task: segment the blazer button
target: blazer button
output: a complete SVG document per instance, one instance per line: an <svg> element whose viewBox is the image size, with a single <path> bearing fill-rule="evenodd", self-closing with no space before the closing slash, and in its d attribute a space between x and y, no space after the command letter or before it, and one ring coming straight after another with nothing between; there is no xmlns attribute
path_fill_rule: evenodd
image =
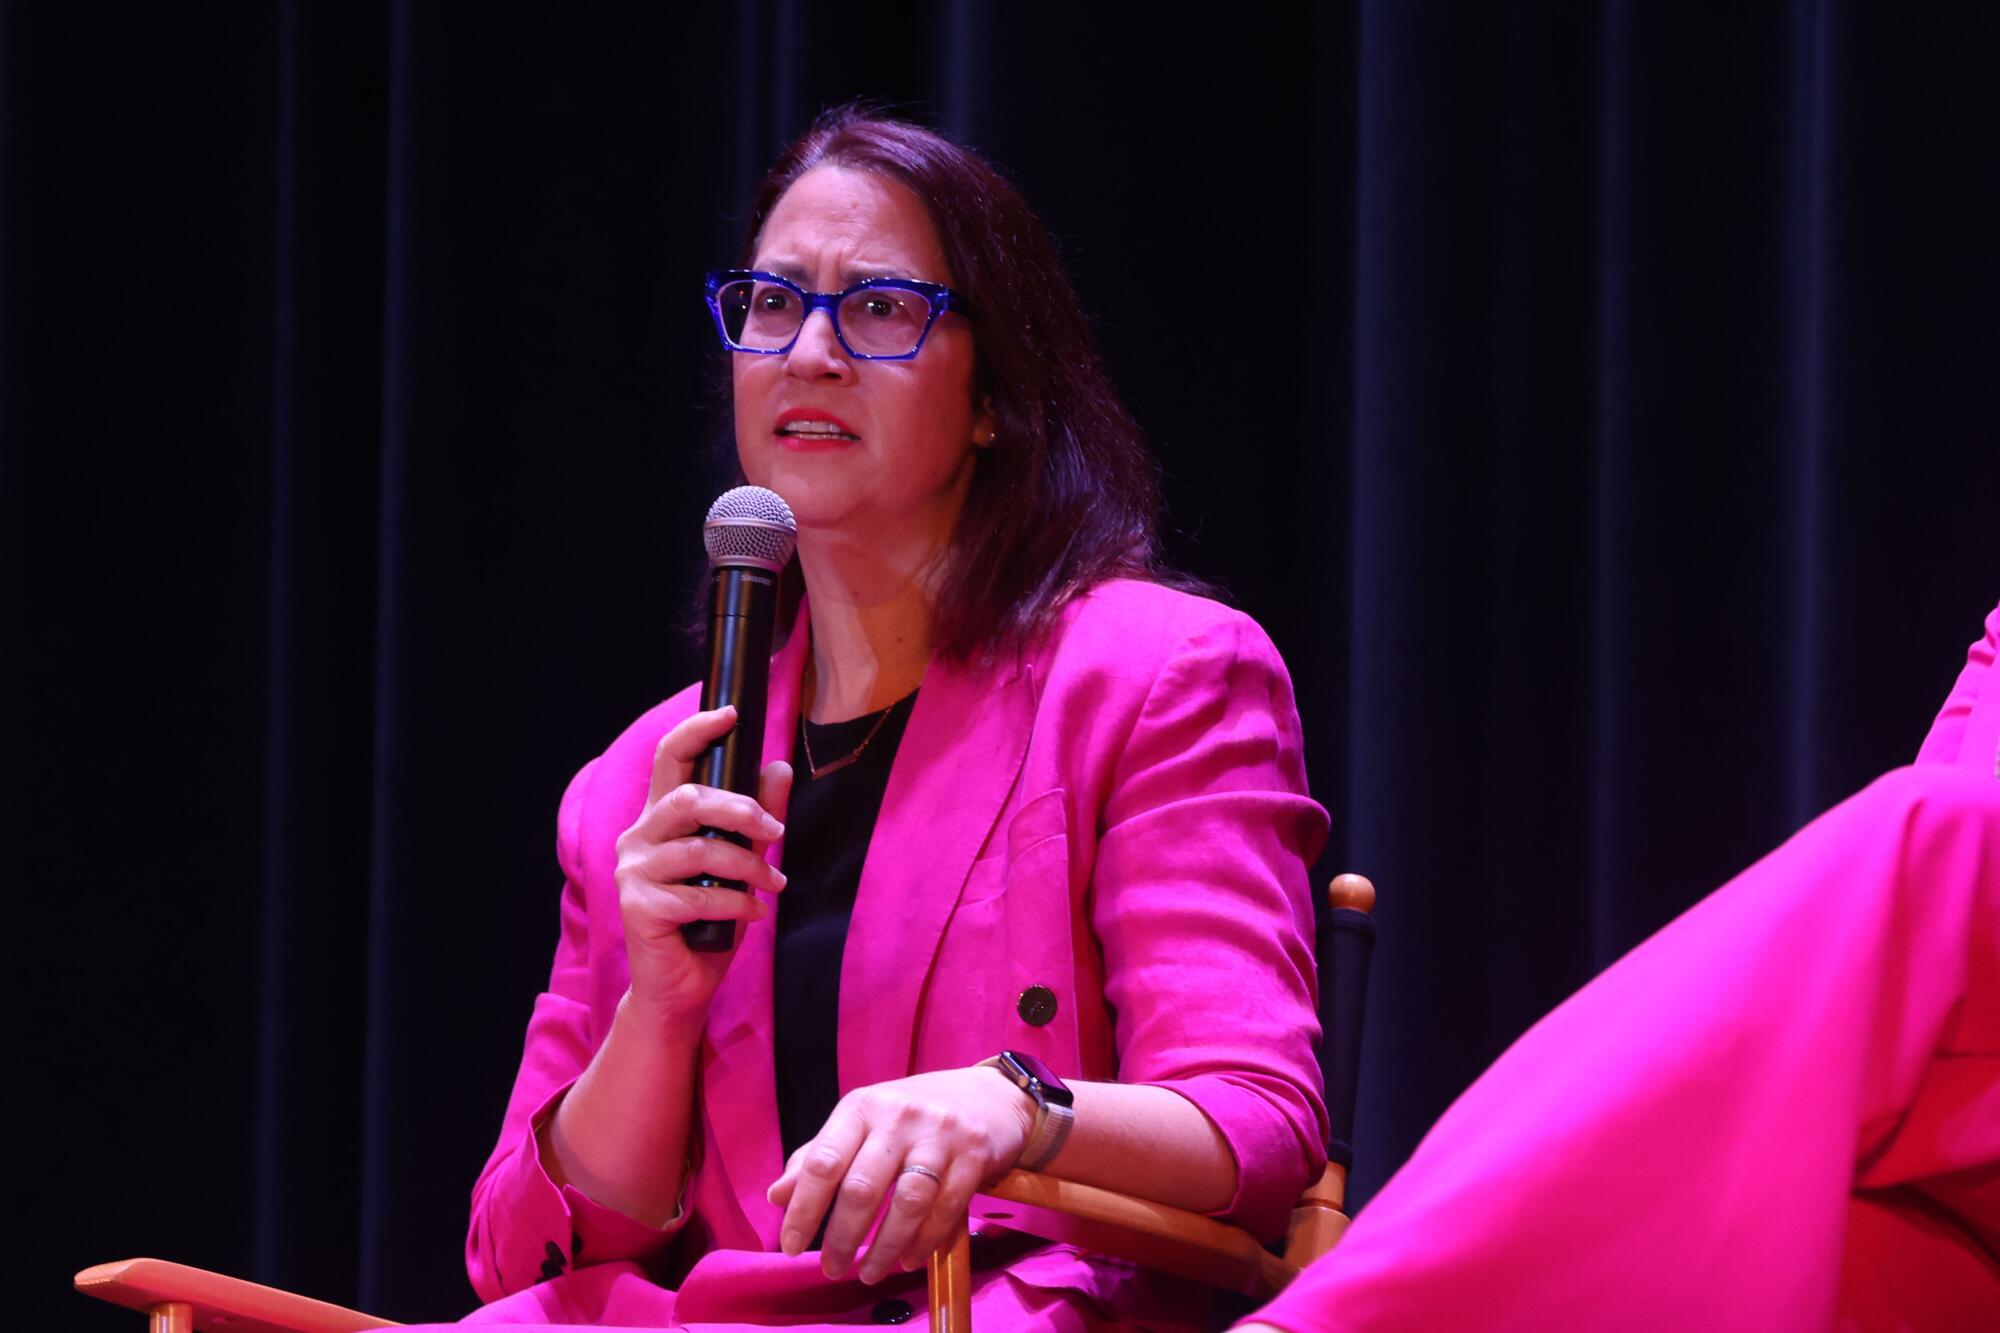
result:
<svg viewBox="0 0 2000 1333"><path fill-rule="evenodd" d="M543 1281L552 1280L562 1276L567 1266L567 1261L559 1245L554 1241L548 1241L545 1246L545 1260L540 1269L540 1276Z"/></svg>
<svg viewBox="0 0 2000 1333"><path fill-rule="evenodd" d="M1033 1026L1045 1026L1052 1021L1057 1012L1058 1004L1056 994L1048 987L1040 984L1030 986L1021 992L1017 1004L1017 1011L1021 1019Z"/></svg>
<svg viewBox="0 0 2000 1333"><path fill-rule="evenodd" d="M871 1318L875 1323L892 1325L905 1323L912 1318L914 1311L909 1303L901 1299L889 1298L876 1303L871 1310Z"/></svg>

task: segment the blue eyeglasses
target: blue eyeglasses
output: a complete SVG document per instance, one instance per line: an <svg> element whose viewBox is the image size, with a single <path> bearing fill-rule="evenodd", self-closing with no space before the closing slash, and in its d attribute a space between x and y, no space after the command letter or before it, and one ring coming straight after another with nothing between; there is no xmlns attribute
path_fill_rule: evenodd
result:
<svg viewBox="0 0 2000 1333"><path fill-rule="evenodd" d="M826 308L841 346L855 359L906 360L916 357L936 320L949 309L965 313L965 301L947 286L911 279L874 277L838 293L810 292L784 277L756 270L721 270L707 275L706 298L723 345L731 351L772 356L790 351L812 310Z"/></svg>

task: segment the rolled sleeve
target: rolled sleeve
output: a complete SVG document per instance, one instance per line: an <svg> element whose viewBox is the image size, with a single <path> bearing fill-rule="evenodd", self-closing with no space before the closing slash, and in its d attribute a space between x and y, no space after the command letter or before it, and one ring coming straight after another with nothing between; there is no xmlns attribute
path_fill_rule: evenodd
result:
<svg viewBox="0 0 2000 1333"><path fill-rule="evenodd" d="M542 1102L523 1125L506 1137L476 1189L467 1245L467 1270L481 1299L490 1301L584 1265L629 1260L653 1269L687 1220L684 1202L665 1226L652 1227L595 1201L572 1184L557 1185L547 1172L540 1157L538 1132L570 1089L567 1081Z"/></svg>
<svg viewBox="0 0 2000 1333"><path fill-rule="evenodd" d="M1300 1135L1300 1123L1316 1112L1316 1106L1305 1106L1294 1088L1273 1080L1218 1075L1183 1079L1149 1080L1150 1085L1170 1089L1198 1107L1224 1138L1237 1165L1237 1187L1230 1201L1211 1215L1237 1225L1266 1241L1282 1235L1301 1192L1325 1165L1325 1152L1316 1138Z"/></svg>

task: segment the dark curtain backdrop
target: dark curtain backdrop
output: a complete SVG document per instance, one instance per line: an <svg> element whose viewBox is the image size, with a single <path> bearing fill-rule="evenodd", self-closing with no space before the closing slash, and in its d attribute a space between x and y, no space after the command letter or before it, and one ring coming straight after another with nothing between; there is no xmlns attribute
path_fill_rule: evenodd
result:
<svg viewBox="0 0 2000 1333"><path fill-rule="evenodd" d="M698 516L728 471L699 273L733 255L750 182L819 106L858 94L887 99L991 152L1049 219L1167 474L1173 554L1264 621L1292 664L1333 842L1318 872L1364 869L1384 892L1362 1091L1360 1193L1375 1189L1469 1078L1565 993L1824 807L1912 754L2000 586L2000 205L1994 151L2000 24L1987 4L1356 4L1166 12L980 3L515 6L411 1L113 6L5 1L0 23L0 380L9 935L27 1062L10 1062L21 1322L129 1327L64 1290L75 1267L137 1253L177 1257L415 1320L469 1309L459 1256L467 1192L492 1138L556 933L553 811L566 778L640 709L696 674L678 623L696 578Z"/></svg>

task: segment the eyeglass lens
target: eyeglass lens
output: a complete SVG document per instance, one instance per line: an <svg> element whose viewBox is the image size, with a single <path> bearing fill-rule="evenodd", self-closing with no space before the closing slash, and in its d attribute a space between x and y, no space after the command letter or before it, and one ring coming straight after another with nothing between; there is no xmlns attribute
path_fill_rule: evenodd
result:
<svg viewBox="0 0 2000 1333"><path fill-rule="evenodd" d="M891 287L858 289L846 295L837 305L837 328L849 347L860 356L905 356L917 347L930 318L930 303L917 291ZM717 291L717 301L729 341L744 348L777 350L789 344L800 329L806 306L796 292L774 283L745 278L722 285Z"/></svg>

